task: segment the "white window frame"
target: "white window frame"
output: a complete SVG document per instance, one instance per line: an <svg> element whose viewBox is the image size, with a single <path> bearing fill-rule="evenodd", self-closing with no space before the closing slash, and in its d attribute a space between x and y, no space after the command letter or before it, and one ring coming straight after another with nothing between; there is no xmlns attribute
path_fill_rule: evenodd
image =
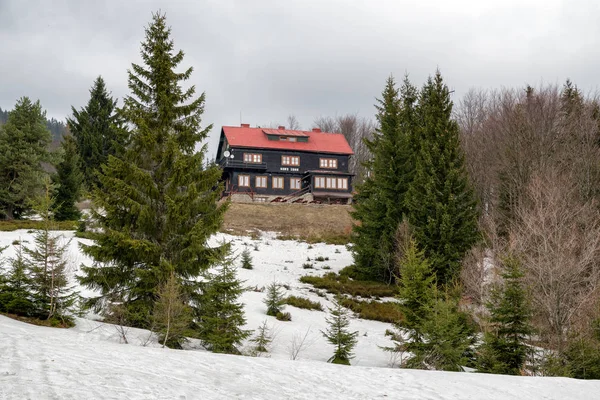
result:
<svg viewBox="0 0 600 400"><path fill-rule="evenodd" d="M320 158L319 163L319 167L322 168L333 169L337 169L338 167L338 160L334 158Z"/></svg>
<svg viewBox="0 0 600 400"><path fill-rule="evenodd" d="M255 179L255 187L258 188L267 188L268 183L267 176L256 176Z"/></svg>
<svg viewBox="0 0 600 400"><path fill-rule="evenodd" d="M337 178L337 189L342 190L348 190L348 178Z"/></svg>
<svg viewBox="0 0 600 400"><path fill-rule="evenodd" d="M262 154L256 153L243 153L243 159L245 163L262 163Z"/></svg>
<svg viewBox="0 0 600 400"><path fill-rule="evenodd" d="M290 177L290 189L295 190L300 190L302 185L301 178Z"/></svg>
<svg viewBox="0 0 600 400"><path fill-rule="evenodd" d="M278 176L273 176L272 179L272 188L275 189L284 189L284 177Z"/></svg>
<svg viewBox="0 0 600 400"><path fill-rule="evenodd" d="M238 187L250 187L250 176L248 175L238 175Z"/></svg>
<svg viewBox="0 0 600 400"><path fill-rule="evenodd" d="M326 188L325 183L325 177L323 176L315 176L314 180L315 188Z"/></svg>
<svg viewBox="0 0 600 400"><path fill-rule="evenodd" d="M299 166L300 164L300 157L298 156L282 155L281 162L282 166Z"/></svg>

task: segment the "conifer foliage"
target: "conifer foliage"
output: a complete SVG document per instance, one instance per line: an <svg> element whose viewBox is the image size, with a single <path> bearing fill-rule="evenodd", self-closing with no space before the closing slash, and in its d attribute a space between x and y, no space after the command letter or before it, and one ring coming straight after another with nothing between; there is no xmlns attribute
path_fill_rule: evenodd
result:
<svg viewBox="0 0 600 400"><path fill-rule="evenodd" d="M374 157L364 165L370 173L364 183L357 188L358 193L355 199L355 210L352 216L361 223L354 226L355 237L353 249L356 269L363 278L377 280L391 280L393 273L396 228L402 220L406 210L404 203L404 195L411 177L411 167L410 135L415 122L415 104L417 97L415 89L406 78L401 88L397 90L395 80L390 76L376 108L379 125L372 140L366 140L366 145Z"/></svg>
<svg viewBox="0 0 600 400"><path fill-rule="evenodd" d="M266 289L267 293L264 303L267 307L267 315L272 316L276 316L281 313L281 311L285 304L285 300L282 292L281 291L281 285L276 282L272 282Z"/></svg>
<svg viewBox="0 0 600 400"><path fill-rule="evenodd" d="M252 257L250 252L248 249L244 249L243 253L242 251L241 267L245 269L253 269L252 261Z"/></svg>
<svg viewBox="0 0 600 400"><path fill-rule="evenodd" d="M450 92L438 70L434 77L429 79L421 91L419 101L419 123L415 132L415 172L406 194L407 215L414 230L414 237L423 248L431 263L439 284L449 283L458 277L460 270L460 263L466 251L470 249L479 238L477 223L478 215L474 193L469 182L460 145L458 124L452 119L452 102L450 98Z"/></svg>
<svg viewBox="0 0 600 400"><path fill-rule="evenodd" d="M350 365L350 361L353 357L353 350L357 342L358 331L352 332L348 330L350 323L348 316L348 311L340 303L340 299L335 299L333 308L329 308L330 316L326 320L329 326L326 331L320 331L330 344L335 346L333 356L327 361L336 364Z"/></svg>
<svg viewBox="0 0 600 400"><path fill-rule="evenodd" d="M159 341L164 347L168 345L173 348L179 348L185 339L184 335L190 327L192 320L192 311L186 298L184 298L181 292L181 286L178 280L172 272L166 281L161 284L158 293L158 298L154 306L153 316L154 322L153 327L153 331L157 333Z"/></svg>
<svg viewBox="0 0 600 400"><path fill-rule="evenodd" d="M45 111L43 111L39 101L33 102L25 96L17 101L14 110L10 112L6 124L0 126L0 219L20 219L24 213L31 210L31 201L43 191L43 179L46 174L42 168L41 162L49 160L48 146L51 141L51 135L46 126Z"/></svg>
<svg viewBox="0 0 600 400"><path fill-rule="evenodd" d="M205 347L216 353L240 354L239 345L249 336L251 332L240 328L246 323L243 308L243 304L239 302L239 297L243 292L242 282L236 278L236 270L229 262L225 262L216 273L207 274L208 281L201 297L198 322L199 328L199 336Z"/></svg>
<svg viewBox="0 0 600 400"><path fill-rule="evenodd" d="M523 368L527 355L527 346L524 342L527 336L533 332L530 322L531 316L531 311L522 281L523 274L520 268L518 260L513 257L509 257L504 262L505 270L502 275L503 281L502 286L492 291L491 300L488 304L491 328L489 332L485 334L484 343L479 350L478 363L478 370L483 372L518 375Z"/></svg>
<svg viewBox="0 0 600 400"><path fill-rule="evenodd" d="M55 203L54 208L55 212L53 217L58 221L73 220L77 220L82 216L75 204L79 197L83 176L80 170L76 142L72 136L65 136L62 143L63 155L62 161L57 165L57 172L54 178L54 182L57 187L54 199Z"/></svg>
<svg viewBox="0 0 600 400"><path fill-rule="evenodd" d="M112 98L107 90L104 79L100 76L95 80L90 92L90 98L86 106L79 111L72 107L73 117L67 119L68 125L75 140L79 156L79 161L85 184L89 190L100 183L96 174L100 171L101 166L107 162L110 155L116 155L127 140L127 133L120 125L116 111L117 100Z"/></svg>
<svg viewBox="0 0 600 400"><path fill-rule="evenodd" d="M195 85L183 90L182 84L191 78L192 67L177 73L185 54L176 50L165 15L156 12L146 30L141 52L143 64L132 64L128 79L131 94L124 99L124 106L120 113L131 130L130 142L122 155L110 156L98 177L102 188L94 191L95 217L102 229L94 245L83 247L84 252L94 259L94 265L82 267L81 284L98 292L99 296L89 300L88 305L105 310L111 304L123 304L128 324L150 329L154 304L158 297L157 288L173 273L181 286L183 296L189 299L192 307L198 314L200 286L197 280L205 271L223 261L228 251L228 245L209 247L207 241L220 227L228 203L217 204L222 188L219 182L221 171L215 164L205 167L205 147L196 152L196 146L206 138L211 126L202 129L200 125L205 103L205 94L195 97Z"/></svg>

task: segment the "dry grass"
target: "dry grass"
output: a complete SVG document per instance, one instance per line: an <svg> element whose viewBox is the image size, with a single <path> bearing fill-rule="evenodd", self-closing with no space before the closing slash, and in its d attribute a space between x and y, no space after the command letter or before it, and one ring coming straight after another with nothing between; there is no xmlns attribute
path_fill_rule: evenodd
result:
<svg viewBox="0 0 600 400"><path fill-rule="evenodd" d="M352 219L349 213L353 207L346 205L317 205L295 204L257 204L231 203L230 207L225 216L222 231L233 234L246 235L253 231L272 231L281 233L279 239L300 239L311 243L318 242L323 242L335 244L345 244L349 242L352 226Z"/></svg>
<svg viewBox="0 0 600 400"><path fill-rule="evenodd" d="M386 297L392 297L397 293L397 287L377 282L352 280L346 276L337 274L330 272L321 277L315 276L302 276L299 282L310 284L319 289L323 289L332 294L347 294L351 296L358 296L366 298L375 297L375 298Z"/></svg>
<svg viewBox="0 0 600 400"><path fill-rule="evenodd" d="M20 229L24 229L33 230L43 229L44 225L44 221L26 220L0 220L0 231L12 231ZM56 221L51 224L51 230L76 230L79 224L79 221Z"/></svg>
<svg viewBox="0 0 600 400"><path fill-rule="evenodd" d="M27 323L38 326L50 327L59 328L70 328L76 325L73 320L69 318L64 319L64 320L53 318L49 320L45 319L40 319L33 317L29 317L8 313L0 312L0 314L12 319Z"/></svg>
<svg viewBox="0 0 600 400"><path fill-rule="evenodd" d="M299 308L313 310L323 311L323 307L322 307L321 303L313 301L307 298L296 296L288 296L285 300L285 304Z"/></svg>
<svg viewBox="0 0 600 400"><path fill-rule="evenodd" d="M394 302L362 301L349 298L343 298L340 304L358 314L359 318L391 323L397 323L402 322L404 318L402 313L399 309L398 304Z"/></svg>

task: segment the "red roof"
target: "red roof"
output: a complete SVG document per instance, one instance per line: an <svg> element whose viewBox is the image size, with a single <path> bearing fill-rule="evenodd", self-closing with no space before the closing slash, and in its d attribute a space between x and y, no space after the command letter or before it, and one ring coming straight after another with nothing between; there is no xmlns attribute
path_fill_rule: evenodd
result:
<svg viewBox="0 0 600 400"><path fill-rule="evenodd" d="M251 128L247 126L237 127L227 126L223 126L222 130L230 146L233 147L273 149L338 154L350 155L354 154L345 137L339 133L328 133L317 131L303 131L297 130L275 129ZM268 139L267 134L280 136L303 137L309 137L307 142L296 142L273 140Z"/></svg>

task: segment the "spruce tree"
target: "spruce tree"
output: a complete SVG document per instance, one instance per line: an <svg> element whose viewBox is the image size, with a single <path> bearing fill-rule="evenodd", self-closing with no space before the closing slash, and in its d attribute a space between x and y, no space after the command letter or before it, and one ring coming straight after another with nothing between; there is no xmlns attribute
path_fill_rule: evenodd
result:
<svg viewBox="0 0 600 400"><path fill-rule="evenodd" d="M404 199L408 184L412 178L412 154L410 136L416 122L415 107L417 92L406 77L399 92L394 80L391 76L387 81L381 98L376 106L379 125L372 140L364 140L373 158L364 165L370 174L363 184L357 187L358 193L355 198L355 210L352 214L354 219L360 222L354 226L355 238L353 248L356 270L363 278L377 280L390 281L394 273L395 233L406 211Z"/></svg>
<svg viewBox="0 0 600 400"><path fill-rule="evenodd" d="M249 250L248 249L244 249L243 253L242 251L241 267L245 269L253 269L252 260L252 258Z"/></svg>
<svg viewBox="0 0 600 400"><path fill-rule="evenodd" d="M43 189L43 178L46 174L42 168L41 162L50 160L47 148L51 140L51 136L46 126L45 111L43 111L39 101L33 102L26 96L17 101L14 110L10 112L7 122L0 127L0 218L10 219L21 218L25 212L29 211L31 202Z"/></svg>
<svg viewBox="0 0 600 400"><path fill-rule="evenodd" d="M122 304L129 324L139 327L149 328L159 283L166 280L172 270L182 286L182 293L197 311L199 304L200 285L197 280L205 271L223 261L230 248L225 245L210 247L207 240L219 230L228 203L217 204L222 189L220 168L213 164L205 166L206 147L196 152L196 146L206 139L211 126L202 129L200 125L205 101L205 94L195 97L195 86L183 89L182 85L191 77L192 67L180 72L176 71L185 56L182 51L176 51L164 14L156 13L147 29L141 52L143 65L133 64L129 74L130 95L125 98L123 108L120 113L131 128L130 142L122 155L109 157L99 176L102 189L95 190L93 196L96 209L92 214L102 228L94 245L83 247L84 252L95 260L94 265L82 267L81 284L98 292L99 296L90 299L86 304L100 308L108 302Z"/></svg>
<svg viewBox="0 0 600 400"><path fill-rule="evenodd" d="M425 257L423 251L418 249L415 239L411 239L405 252L403 258L399 260L400 266L400 277L398 281L398 292L397 297L400 301L400 309L404 317L398 326L402 330L406 330L411 340L415 342L420 342L422 338L421 326L427 315L434 301L435 289L435 282L429 262Z"/></svg>
<svg viewBox="0 0 600 400"><path fill-rule="evenodd" d="M45 182L46 187L44 195L39 197L34 208L36 212L42 219L42 228L36 231L34 235L34 248L25 247L24 252L27 258L28 266L31 276L31 290L37 316L42 319L54 319L67 324L71 323L69 314L77 301L78 295L69 284L67 273L68 260L67 252L70 241L65 241L63 236L52 233L54 223L52 205L55 200L51 197L52 189L49 178Z"/></svg>
<svg viewBox="0 0 600 400"><path fill-rule="evenodd" d="M336 364L350 365L350 361L353 357L353 350L357 342L358 331L352 332L348 330L350 323L348 316L348 312L340 303L339 298L334 301L334 306L329 308L330 316L326 320L329 326L326 331L320 331L323 335L331 344L335 346L334 353L328 362Z"/></svg>
<svg viewBox="0 0 600 400"><path fill-rule="evenodd" d="M122 126L116 112L117 100L112 98L106 87L104 79L100 76L95 80L90 92L90 98L86 106L79 111L72 107L73 118L67 118L68 125L72 134L75 139L79 156L79 162L87 188L91 189L100 183L97 173L100 172L101 165L106 164L110 155L114 156L122 150L127 138L127 132Z"/></svg>
<svg viewBox="0 0 600 400"><path fill-rule="evenodd" d="M460 271L460 263L466 251L472 247L479 238L477 222L478 214L474 193L469 183L459 139L459 126L452 118L452 103L449 90L438 71L434 78L430 78L421 91L418 108L419 123L412 140L415 145L415 169L414 178L410 184L405 199L409 221L414 229L414 237L424 249L427 257L431 263L439 285L448 283L457 278Z"/></svg>
<svg viewBox="0 0 600 400"><path fill-rule="evenodd" d="M405 346L414 356L407 360L406 365L410 368L443 370L448 371L461 371L468 360L467 355L473 343L473 333L467 322L467 315L458 309L458 300L447 294L441 294L436 292L432 303L427 307L426 318L420 321L418 329L422 335L422 340L409 342Z"/></svg>
<svg viewBox="0 0 600 400"><path fill-rule="evenodd" d="M487 305L490 315L489 321L491 330L485 334L483 345L479 348L478 363L478 370L482 372L516 375L520 374L527 357L527 345L523 342L533 331L530 321L532 314L521 279L523 275L518 260L510 256L503 262L505 269L502 275L503 281L501 287L493 290L491 296L491 300Z"/></svg>
<svg viewBox="0 0 600 400"><path fill-rule="evenodd" d="M57 165L57 172L54 178L54 183L57 188L54 198L55 202L54 207L55 212L53 217L58 221L73 220L77 220L82 216L75 204L79 197L83 176L79 168L79 157L77 152L76 143L72 136L65 136L62 143L63 155L62 161Z"/></svg>
<svg viewBox="0 0 600 400"><path fill-rule="evenodd" d="M180 348L185 338L184 334L189 330L193 318L191 307L187 304L187 300L182 295L181 286L175 275L171 273L166 281L162 283L158 291L158 298L154 306L153 316L154 322L153 329L158 335L159 342L162 343L163 348L167 345L172 348Z"/></svg>
<svg viewBox="0 0 600 400"><path fill-rule="evenodd" d="M23 316L31 316L34 311L34 306L32 299L31 287L32 283L27 261L23 253L23 246L20 242L16 247L16 255L9 260L9 270L5 277L4 282L0 282L0 311L11 313Z"/></svg>
<svg viewBox="0 0 600 400"><path fill-rule="evenodd" d="M267 287L266 292L267 292L266 297L264 300L264 303L267 307L267 315L272 316L276 316L280 313L282 309L285 304L285 299L281 290L281 285L275 282L273 282Z"/></svg>
<svg viewBox="0 0 600 400"><path fill-rule="evenodd" d="M255 336L250 341L255 344L251 350L251 355L258 356L269 351L269 347L273 340L273 335L270 329L267 324L267 320L264 320L258 329Z"/></svg>
<svg viewBox="0 0 600 400"><path fill-rule="evenodd" d="M216 273L208 274L208 280L201 298L201 303L198 314L199 337L205 347L210 350L217 353L240 354L238 348L251 332L241 328L246 322L244 315L243 304L239 302L239 297L244 292L243 283L236 278L236 269L227 261Z"/></svg>

